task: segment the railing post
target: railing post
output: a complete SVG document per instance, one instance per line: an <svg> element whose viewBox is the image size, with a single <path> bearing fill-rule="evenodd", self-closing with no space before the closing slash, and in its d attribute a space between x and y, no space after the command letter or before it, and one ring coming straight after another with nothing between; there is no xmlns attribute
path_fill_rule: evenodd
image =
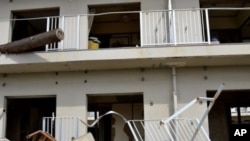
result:
<svg viewBox="0 0 250 141"><path fill-rule="evenodd" d="M80 15L77 15L77 49L80 49Z"/></svg>
<svg viewBox="0 0 250 141"><path fill-rule="evenodd" d="M134 136L135 141L139 141L139 140L130 122L129 120L127 123L129 127L131 132L132 132L133 138Z"/></svg>
<svg viewBox="0 0 250 141"><path fill-rule="evenodd" d="M50 29L50 17L47 17L47 24L46 31L48 32ZM49 49L49 44L46 44L46 51L50 50Z"/></svg>
<svg viewBox="0 0 250 141"><path fill-rule="evenodd" d="M209 19L209 16L208 9L205 9L205 14L206 22L207 34L208 44L211 44L210 33Z"/></svg>
<svg viewBox="0 0 250 141"><path fill-rule="evenodd" d="M176 27L175 23L176 25L175 16L175 10L172 10L172 17L173 23L172 21L173 27L173 31L174 45L176 46L177 45L176 32Z"/></svg>
<svg viewBox="0 0 250 141"><path fill-rule="evenodd" d="M43 119L42 122L42 129L45 133L46 130L45 129L46 122L45 124L46 121L46 118L45 117L41 118Z"/></svg>
<svg viewBox="0 0 250 141"><path fill-rule="evenodd" d="M64 25L65 21L65 16L60 17L63 18L61 20L62 24L61 27L64 32L65 32L65 23ZM62 40L61 43L61 47L60 47L62 51L64 48L64 40Z"/></svg>
<svg viewBox="0 0 250 141"><path fill-rule="evenodd" d="M76 118L76 138L80 137L79 136L79 118Z"/></svg>
<svg viewBox="0 0 250 141"><path fill-rule="evenodd" d="M143 23L142 19L143 21L142 15L142 11L140 11L140 43L142 48L144 46L143 42L144 36L143 34L144 34L143 30L144 32L143 27Z"/></svg>

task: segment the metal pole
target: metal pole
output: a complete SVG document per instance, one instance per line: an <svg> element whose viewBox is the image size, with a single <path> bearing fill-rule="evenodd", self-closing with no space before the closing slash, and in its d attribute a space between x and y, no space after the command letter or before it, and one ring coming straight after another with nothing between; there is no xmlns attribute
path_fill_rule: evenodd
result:
<svg viewBox="0 0 250 141"><path fill-rule="evenodd" d="M176 68L174 65L172 68L172 78L173 92L173 112L175 113L177 110L177 90L176 75Z"/></svg>
<svg viewBox="0 0 250 141"><path fill-rule="evenodd" d="M209 19L208 9L205 9L205 14L206 22L207 34L208 44L211 44L210 33Z"/></svg>
<svg viewBox="0 0 250 141"><path fill-rule="evenodd" d="M61 20L62 24L61 26L63 27L61 27L64 32L65 30L65 17L63 15ZM62 40L61 43L61 50L65 49L64 48L64 40Z"/></svg>
<svg viewBox="0 0 250 141"><path fill-rule="evenodd" d="M214 96L214 100L210 102L210 103L207 109L203 115L201 119L199 124L198 125L196 130L195 131L194 135L192 137L191 141L194 141L196 136L198 133L198 132L202 125L206 117L213 106L216 100L219 96L224 87L224 84L222 84L218 89Z"/></svg>
<svg viewBox="0 0 250 141"><path fill-rule="evenodd" d="M142 16L142 10L140 13L140 43L141 45L139 46L143 47L144 45L144 37L145 37L144 33L143 29L144 31L143 24L144 22Z"/></svg>
<svg viewBox="0 0 250 141"><path fill-rule="evenodd" d="M46 123L45 125L46 119L47 118L43 117L42 124L42 129L45 133L46 130L45 127Z"/></svg>
<svg viewBox="0 0 250 141"><path fill-rule="evenodd" d="M168 0L168 10L172 10L172 0Z"/></svg>
<svg viewBox="0 0 250 141"><path fill-rule="evenodd" d="M172 68L172 74L173 88L173 110L175 114L177 110L178 101L177 100L177 90L176 75L176 68L174 65ZM175 121L173 122L174 126L173 133L174 131L174 139L177 141L178 139L177 132L178 134L178 127L176 122Z"/></svg>
<svg viewBox="0 0 250 141"><path fill-rule="evenodd" d="M130 129L130 130L132 133L134 137L135 141L139 141L139 139L137 137L135 132L134 131L132 126L130 122L128 121L127 123Z"/></svg>
<svg viewBox="0 0 250 141"><path fill-rule="evenodd" d="M47 24L46 31L48 32L50 29L50 17L47 17ZM47 43L46 45L46 51L50 50L49 49L49 45Z"/></svg>
<svg viewBox="0 0 250 141"><path fill-rule="evenodd" d="M76 33L77 31L77 37L76 35L77 39L77 48L79 51L80 47L80 15L78 15L77 18L77 29Z"/></svg>
<svg viewBox="0 0 250 141"><path fill-rule="evenodd" d="M197 102L197 98L195 99L190 102L185 106L178 111L173 114L173 115L166 119L165 118L165 122L164 120L161 122L166 123L177 117L177 116L185 111Z"/></svg>
<svg viewBox="0 0 250 141"><path fill-rule="evenodd" d="M172 11L173 13L172 12L173 16L172 14L173 19L173 23L172 21L173 27L173 33L174 43L175 47L177 45L176 32L176 24L175 26L176 22L175 19L176 21L175 16L175 10Z"/></svg>

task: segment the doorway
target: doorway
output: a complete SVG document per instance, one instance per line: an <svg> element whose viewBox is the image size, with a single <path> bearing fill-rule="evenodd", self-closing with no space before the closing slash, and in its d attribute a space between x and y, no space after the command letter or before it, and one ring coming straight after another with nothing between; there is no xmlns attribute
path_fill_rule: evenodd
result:
<svg viewBox="0 0 250 141"><path fill-rule="evenodd" d="M101 42L100 47L101 48L106 48L129 47L135 47L140 44L140 23L139 12L135 12L131 13L131 11L140 11L141 9L140 3L125 3L121 4L115 4L95 5L91 5L87 8L89 8L89 13L92 14L101 14L103 15L93 16L89 16L89 36L92 37L96 37ZM117 14L111 14L109 13L114 13L113 12Z"/></svg>
<svg viewBox="0 0 250 141"><path fill-rule="evenodd" d="M7 104L7 121L6 132L6 136L9 140L18 141L27 141L26 136L31 133L35 131L43 129L42 128L42 117L49 117L54 113L55 115L56 107L56 97L36 98L14 98L8 97L6 98Z"/></svg>
<svg viewBox="0 0 250 141"><path fill-rule="evenodd" d="M137 93L133 94L113 94L93 95L89 95L87 96L88 100L88 123L90 124L100 116L107 112L112 110L121 114L128 120L137 119L142 119L144 118L143 107L143 94ZM88 128L88 131L92 133L96 141L133 141L133 138L128 127L123 120L119 117L115 115L108 115L103 118L96 126L92 128Z"/></svg>
<svg viewBox="0 0 250 141"><path fill-rule="evenodd" d="M208 116L209 124L209 129L211 140L214 141L228 140L229 141L239 141L237 140L246 141L243 139L249 140L249 137L250 133L246 134L245 137L239 136L234 136L235 134L236 129L246 129L250 132L250 90L232 90L228 91L223 91L215 103ZM213 97L214 93L210 91L206 93L208 97Z"/></svg>

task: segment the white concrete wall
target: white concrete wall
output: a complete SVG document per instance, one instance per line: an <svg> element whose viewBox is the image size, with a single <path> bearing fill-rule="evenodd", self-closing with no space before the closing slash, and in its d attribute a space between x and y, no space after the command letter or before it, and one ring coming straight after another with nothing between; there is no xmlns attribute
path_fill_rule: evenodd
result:
<svg viewBox="0 0 250 141"><path fill-rule="evenodd" d="M37 97L47 95L56 95L57 106L57 110L56 112L57 116L78 116L86 121L87 103L87 94L104 94L111 93L116 94L127 93L142 92L144 96L144 115L145 119L160 118L169 115L169 106L170 100L168 96L171 84L170 83L168 74L169 74L168 70L147 70L143 72L139 70L109 71L99 71L93 72L91 71L86 74L83 72L60 73L57 75L53 73L14 74L10 74L5 77L1 77L0 84L6 83L6 85L0 89L0 108L4 108L4 103L5 97L24 97L28 96ZM153 106L149 105L150 101L154 102ZM145 81L140 80L144 76ZM86 128L82 131L86 133ZM152 85L155 89L151 89ZM86 79L87 83L84 83Z"/></svg>
<svg viewBox="0 0 250 141"><path fill-rule="evenodd" d="M144 96L144 119L157 119L169 116L172 110L172 90L171 69L160 69L150 70L146 69L143 73L138 69L135 70L107 71L89 71L88 73L80 72L62 72L57 75L54 73L41 73L19 74L10 74L5 77L1 76L0 82L1 86L0 92L0 109L5 108L5 97L23 97L28 96L37 97L47 95L56 95L57 103L57 116L78 116L86 121L87 103L87 94L105 94L110 93L115 94L141 92ZM250 81L249 75L250 67L209 67L205 69L201 66L196 68L177 68L177 84L178 108L180 108L196 97L201 96L206 96L206 90L216 90L220 84L225 83L226 85L225 90L238 89L249 89ZM201 106L196 106L180 116L181 117L199 117L205 109L206 103ZM149 106L151 101L154 103L153 106ZM4 129L2 131L0 136L3 136ZM3 118L2 124L7 119ZM81 131L86 133L86 128ZM2 86L3 82L7 86ZM143 76L144 81L141 80ZM1 128L6 129L3 126Z"/></svg>
<svg viewBox="0 0 250 141"><path fill-rule="evenodd" d="M173 9L185 9L196 8L200 8L199 1L200 0L184 0L186 1L180 0L172 0L172 3Z"/></svg>

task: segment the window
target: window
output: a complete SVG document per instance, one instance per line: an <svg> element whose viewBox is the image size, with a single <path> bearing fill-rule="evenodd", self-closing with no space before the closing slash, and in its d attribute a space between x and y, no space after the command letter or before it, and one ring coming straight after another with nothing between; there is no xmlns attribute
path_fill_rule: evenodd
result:
<svg viewBox="0 0 250 141"><path fill-rule="evenodd" d="M234 107L230 107L231 117L231 123L234 124L250 124L250 106L232 106Z"/></svg>

